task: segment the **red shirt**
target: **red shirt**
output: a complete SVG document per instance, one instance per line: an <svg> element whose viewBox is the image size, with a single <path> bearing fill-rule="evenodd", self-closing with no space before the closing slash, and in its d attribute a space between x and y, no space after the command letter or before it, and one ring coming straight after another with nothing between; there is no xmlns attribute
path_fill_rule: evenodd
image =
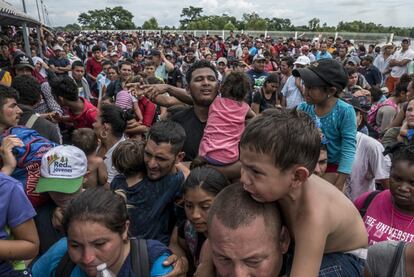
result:
<svg viewBox="0 0 414 277"><path fill-rule="evenodd" d="M97 112L97 108L87 100L82 97L79 98L84 102L84 108L82 113L77 115L74 115L69 109L69 115L71 119L74 123L76 129L81 128L93 128L93 124L96 120Z"/></svg>
<svg viewBox="0 0 414 277"><path fill-rule="evenodd" d="M98 61L93 57L92 57L88 59L86 63L86 73L88 73L95 77L96 78L98 74L102 72L102 66L100 61Z"/></svg>
<svg viewBox="0 0 414 277"><path fill-rule="evenodd" d="M145 97L141 97L143 98L139 99L138 104L139 107L143 116L143 124L148 127L151 127L152 124L154 119L156 109L156 105L150 101Z"/></svg>

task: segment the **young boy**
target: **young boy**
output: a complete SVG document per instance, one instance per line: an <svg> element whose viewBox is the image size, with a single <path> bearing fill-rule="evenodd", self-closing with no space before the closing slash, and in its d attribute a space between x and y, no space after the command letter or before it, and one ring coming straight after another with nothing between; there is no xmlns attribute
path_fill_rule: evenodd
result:
<svg viewBox="0 0 414 277"><path fill-rule="evenodd" d="M336 276L361 276L364 263L364 249L359 249L367 246L367 233L360 215L350 200L345 197L343 193L323 179L313 174L320 154L320 134L310 117L299 111L289 111L269 110L248 124L240 141L240 160L242 165L240 182L256 201L263 202L278 201L290 233L295 242L293 263L290 275L294 277L311 276L331 276L323 274L335 272Z"/></svg>
<svg viewBox="0 0 414 277"><path fill-rule="evenodd" d="M88 163L87 179L86 177L83 184L84 188L88 188L106 184L107 180L107 172L106 167L102 158L97 156L96 151L98 144L98 138L93 130L88 128L81 128L74 131L72 135L72 144L77 147L81 149L87 157Z"/></svg>

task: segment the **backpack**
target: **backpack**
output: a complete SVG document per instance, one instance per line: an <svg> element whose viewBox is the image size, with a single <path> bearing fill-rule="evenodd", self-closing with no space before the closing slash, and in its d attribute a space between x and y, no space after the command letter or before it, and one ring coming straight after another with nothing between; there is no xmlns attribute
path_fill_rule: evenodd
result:
<svg viewBox="0 0 414 277"><path fill-rule="evenodd" d="M366 198L363 203L363 205L359 211L362 218L363 218L366 213L367 210L373 199L382 191L378 190L374 191L372 191Z"/></svg>
<svg viewBox="0 0 414 277"><path fill-rule="evenodd" d="M45 153L57 145L57 144L41 136L34 130L21 126L15 126L17 127L12 127L4 131L0 136L0 144L7 135L13 135L22 140L24 146L20 147L14 147L13 152L16 158L17 163L16 167L11 176L21 182L28 197L34 207L36 208L42 205L49 199L47 194L40 194L35 192L35 189L40 177L40 167L42 158Z"/></svg>
<svg viewBox="0 0 414 277"><path fill-rule="evenodd" d="M150 277L150 268L147 249L147 245L146 240L142 239L130 238L131 248L131 252L130 250L132 265L132 269L136 277ZM62 258L59 263L55 272L55 276L60 277L70 277L71 274L76 265L70 258L70 257L67 251L66 253Z"/></svg>
<svg viewBox="0 0 414 277"><path fill-rule="evenodd" d="M368 124L372 127L377 131L381 131L379 130L379 126L376 125L376 118L378 110L382 107L386 106L390 106L394 108L396 112L398 109L397 104L390 99L388 99L386 100L373 106L372 107L368 113L367 120Z"/></svg>

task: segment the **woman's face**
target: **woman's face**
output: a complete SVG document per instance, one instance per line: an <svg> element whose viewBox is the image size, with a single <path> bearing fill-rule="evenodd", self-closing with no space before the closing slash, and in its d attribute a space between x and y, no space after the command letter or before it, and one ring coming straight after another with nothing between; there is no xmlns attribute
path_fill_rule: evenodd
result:
<svg viewBox="0 0 414 277"><path fill-rule="evenodd" d="M207 226L208 212L215 197L198 187L195 188L188 189L184 196L184 202L186 215L189 220L194 226L197 232L207 232Z"/></svg>
<svg viewBox="0 0 414 277"><path fill-rule="evenodd" d="M391 170L390 175L390 189L394 203L401 210L410 212L414 212L414 164L409 161L402 160L396 162L396 163Z"/></svg>
<svg viewBox="0 0 414 277"><path fill-rule="evenodd" d="M68 250L71 259L75 263L89 276L96 276L97 273L96 268L99 264L106 263L109 269L119 269L122 265L127 254L128 253L126 249L128 240L127 235L127 227L123 234L116 233L99 223L91 221L87 221L75 220L70 223L67 234Z"/></svg>
<svg viewBox="0 0 414 277"><path fill-rule="evenodd" d="M414 128L414 100L410 100L412 101L409 101L406 112L406 121L409 128Z"/></svg>
<svg viewBox="0 0 414 277"><path fill-rule="evenodd" d="M270 82L268 83L266 83L265 88L265 92L268 93L272 93L272 94L277 92L278 87L279 89L279 85L278 83Z"/></svg>
<svg viewBox="0 0 414 277"><path fill-rule="evenodd" d="M348 86L351 87L356 85L358 80L358 74L356 73L354 73L349 76L348 77Z"/></svg>

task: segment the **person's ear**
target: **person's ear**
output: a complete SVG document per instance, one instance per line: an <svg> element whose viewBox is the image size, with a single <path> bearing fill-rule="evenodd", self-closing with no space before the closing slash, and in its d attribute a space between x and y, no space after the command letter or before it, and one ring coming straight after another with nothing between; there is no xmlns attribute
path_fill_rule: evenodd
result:
<svg viewBox="0 0 414 277"><path fill-rule="evenodd" d="M122 234L122 239L123 241L127 241L128 239L128 234L130 223L130 222L128 219L125 223L125 229L123 233Z"/></svg>
<svg viewBox="0 0 414 277"><path fill-rule="evenodd" d="M288 251L290 243L290 235L288 229L285 227L287 226L282 226L281 233L280 231L279 238L279 243L282 254L284 254Z"/></svg>
<svg viewBox="0 0 414 277"><path fill-rule="evenodd" d="M295 188L306 182L307 178L310 176L310 172L309 171L306 167L302 166L299 166L295 168L293 172L292 184L292 188Z"/></svg>
<svg viewBox="0 0 414 277"><path fill-rule="evenodd" d="M183 161L185 156L185 152L183 151L182 151L178 153L176 157L176 164L177 164Z"/></svg>
<svg viewBox="0 0 414 277"><path fill-rule="evenodd" d="M328 94L328 97L332 97L335 96L336 92L337 92L337 88L333 87L329 87L327 90Z"/></svg>

